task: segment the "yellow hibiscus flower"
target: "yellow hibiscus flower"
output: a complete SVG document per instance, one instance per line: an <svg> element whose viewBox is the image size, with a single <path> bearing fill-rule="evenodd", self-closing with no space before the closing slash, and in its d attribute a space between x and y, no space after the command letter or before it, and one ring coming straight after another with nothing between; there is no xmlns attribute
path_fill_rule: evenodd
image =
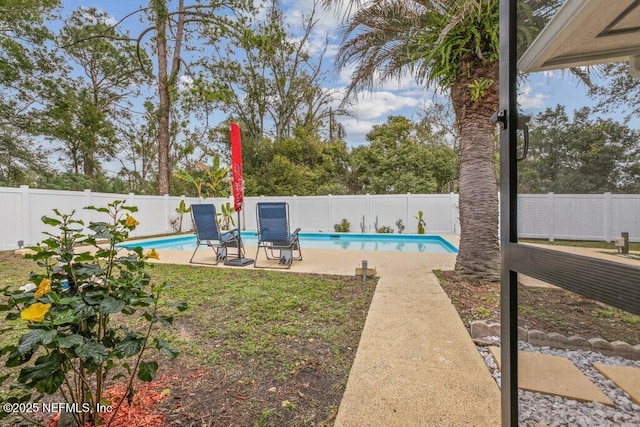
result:
<svg viewBox="0 0 640 427"><path fill-rule="evenodd" d="M45 304L38 302L36 302L25 309L20 313L20 317L25 320L39 323L43 321L46 313L50 310L51 304Z"/></svg>
<svg viewBox="0 0 640 427"><path fill-rule="evenodd" d="M145 256L146 259L154 259L159 260L159 255L156 251L155 248L152 248Z"/></svg>
<svg viewBox="0 0 640 427"><path fill-rule="evenodd" d="M125 225L125 227L134 227L140 224L139 223L139 222L132 216L128 214L126 214Z"/></svg>
<svg viewBox="0 0 640 427"><path fill-rule="evenodd" d="M42 280L38 286L37 290L34 295L35 298L39 298L48 293L51 292L51 280L46 278Z"/></svg>

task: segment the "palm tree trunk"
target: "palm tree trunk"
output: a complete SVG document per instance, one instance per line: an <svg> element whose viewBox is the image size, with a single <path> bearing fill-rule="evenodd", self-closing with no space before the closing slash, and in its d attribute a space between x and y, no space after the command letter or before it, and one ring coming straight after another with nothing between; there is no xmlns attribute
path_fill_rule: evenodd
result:
<svg viewBox="0 0 640 427"><path fill-rule="evenodd" d="M486 95L474 100L469 85L484 79L491 79L496 86L498 81L497 62L493 64L475 62L469 67L471 76L462 72L451 91L452 101L460 128L461 149L460 168L460 184L459 201L461 232L459 250L455 268L457 272L464 276L482 281L498 281L500 276L500 255L498 235L498 189L496 171L495 127L489 119L498 108L497 86L486 89Z"/></svg>

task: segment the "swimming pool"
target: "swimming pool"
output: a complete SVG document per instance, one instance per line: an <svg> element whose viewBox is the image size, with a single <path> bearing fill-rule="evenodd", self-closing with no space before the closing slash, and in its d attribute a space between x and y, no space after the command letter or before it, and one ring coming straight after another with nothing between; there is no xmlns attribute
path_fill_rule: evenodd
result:
<svg viewBox="0 0 640 427"><path fill-rule="evenodd" d="M369 234L351 233L319 233L299 232L302 251L307 248L322 249L333 249L409 252L449 253L457 253L456 247L440 236L434 235ZM127 247L133 247L140 246L146 249L154 248L157 250L164 249L192 251L196 248L196 240L194 235L151 239L125 243L120 246ZM257 246L257 237L255 232L241 232L245 246Z"/></svg>

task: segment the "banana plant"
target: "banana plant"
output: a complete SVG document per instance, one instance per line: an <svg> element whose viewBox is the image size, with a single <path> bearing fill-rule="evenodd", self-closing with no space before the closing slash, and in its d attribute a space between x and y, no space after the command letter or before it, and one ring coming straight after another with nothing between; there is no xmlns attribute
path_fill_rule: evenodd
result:
<svg viewBox="0 0 640 427"><path fill-rule="evenodd" d="M202 197L202 188L204 184L204 180L201 176L197 176L193 175L186 171L181 169L179 169L173 173L173 176L178 179L193 185L196 189L197 197Z"/></svg>
<svg viewBox="0 0 640 427"><path fill-rule="evenodd" d="M185 201L181 200L178 206L175 210L178 215L179 215L178 220L178 232L182 232L183 218L184 214L190 213L191 211L191 206L187 207Z"/></svg>
<svg viewBox="0 0 640 427"><path fill-rule="evenodd" d="M231 204L228 202L221 205L221 212L217 212L218 217L219 216L218 220L221 229L226 230L230 229L230 226L235 226L235 224L233 216L234 210Z"/></svg>
<svg viewBox="0 0 640 427"><path fill-rule="evenodd" d="M220 167L220 156L213 156L212 165L209 167L202 162L198 162L195 166L205 173L206 177L204 184L207 190L209 197L228 197L230 193L229 192L230 180L228 179L229 167Z"/></svg>

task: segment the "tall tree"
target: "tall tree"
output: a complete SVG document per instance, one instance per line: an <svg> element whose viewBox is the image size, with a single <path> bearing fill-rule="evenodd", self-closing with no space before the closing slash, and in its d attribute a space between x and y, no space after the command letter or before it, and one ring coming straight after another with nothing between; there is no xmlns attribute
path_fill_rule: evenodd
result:
<svg viewBox="0 0 640 427"><path fill-rule="evenodd" d="M196 0L190 4L185 4L185 0L179 0L175 9L170 8L170 0L150 0L149 8L145 9L151 25L140 33L138 40L139 49L143 49L143 41L148 34L153 34L153 45L151 49L155 54L157 70L155 74L158 100L157 112L158 178L158 190L160 194L168 194L170 190L170 180L172 167L170 159L172 112L176 99L181 72L189 74L186 50L193 54L196 46L188 46L187 42L201 43L208 39L210 43L215 43L232 33L240 31L245 24L246 18L242 13L251 9L251 3L244 0L203 1Z"/></svg>
<svg viewBox="0 0 640 427"><path fill-rule="evenodd" d="M605 112L621 111L627 120L640 115L640 79L634 78L629 74L629 63L616 63L604 65L601 75L608 76L603 83L599 84L592 83L588 94L599 101L598 109Z"/></svg>
<svg viewBox="0 0 640 427"><path fill-rule="evenodd" d="M385 124L375 126L365 137L371 144L355 147L351 154L351 173L349 179L351 191L358 193L384 194L389 193L424 193L443 192L456 175L457 169L457 160L455 152L445 145L443 141L419 124L401 116L390 116Z"/></svg>
<svg viewBox="0 0 640 427"><path fill-rule="evenodd" d="M53 17L53 12L59 4L59 0L5 0L0 3L0 180L4 185L35 184L45 168L44 160L46 153L37 146L29 135L33 131L29 113L38 105L40 84L44 77L58 68L60 64L50 48L53 35L44 24Z"/></svg>
<svg viewBox="0 0 640 427"><path fill-rule="evenodd" d="M585 108L576 111L570 119L563 106L557 106L553 109L548 109L533 118L530 127L530 149L526 160L519 165L519 191L526 193L570 193L637 192L640 187L638 179L640 175L640 132L613 120L595 117L591 109Z"/></svg>
<svg viewBox="0 0 640 427"><path fill-rule="evenodd" d="M203 77L201 81L203 87L225 112L243 124L243 139L251 139L257 143L266 136L276 141L292 137L298 129L304 128L311 132L322 132L336 137L345 135L334 117L349 114L345 108L331 107L339 101L337 92L322 88L330 77L322 65L327 45L318 53L313 56L309 50L309 39L317 23L314 7L309 15L302 17L302 34L295 38L285 25L282 11L276 0L268 7L265 20L257 22L252 31L246 31L233 38L227 46L219 46L205 64L205 72L209 79Z"/></svg>
<svg viewBox="0 0 640 427"><path fill-rule="evenodd" d="M60 78L50 86L47 95L47 110L39 115L40 129L43 134L54 141L62 141L62 147L58 150L62 153L61 160L68 164L68 169L77 174L82 173L88 177L93 177L100 171L101 167L96 155L109 156L112 152L112 147L115 146L113 127L106 115L94 104L90 92L81 79L67 80Z"/></svg>
<svg viewBox="0 0 640 427"><path fill-rule="evenodd" d="M356 63L348 92L371 88L377 82L401 77L407 72L411 72L424 85L438 88L450 94L458 125L461 145L460 162L460 212L461 230L460 245L456 263L456 271L466 276L484 280L499 280L498 209L495 155L495 129L490 120L498 105L498 35L499 31L498 0L384 0L369 2L350 0L348 4L362 6L350 16L344 30L344 36L337 63L341 68ZM534 9L547 11L549 1L536 1L531 4ZM342 0L324 0L327 5L342 3Z"/></svg>
<svg viewBox="0 0 640 427"><path fill-rule="evenodd" d="M136 48L125 34L116 33L110 22L110 16L94 8L79 8L67 19L59 37L59 41L69 64L74 67L79 77L70 82L71 78L67 75L61 76L54 88L43 95L45 100L51 95L52 109L62 114L66 113L74 123L63 120L56 125L54 112L50 125L67 146L74 148L75 172L82 166L82 173L91 178L101 171L101 160L109 159L115 154L117 145L116 134L117 123L128 115L132 104L131 99L140 94L140 86L145 83L145 74L140 71L138 63L151 64L145 56L136 55ZM66 106L70 107L69 111L59 111ZM71 136L71 140L64 140L64 135ZM64 129L55 129L59 124Z"/></svg>
<svg viewBox="0 0 640 427"><path fill-rule="evenodd" d="M128 183L128 191L146 194L157 194L156 166L157 158L157 123L154 105L149 101L144 102L145 112L142 117L136 116L128 117L122 127L118 128L120 143L118 147L119 154L117 158L121 165L119 176Z"/></svg>

